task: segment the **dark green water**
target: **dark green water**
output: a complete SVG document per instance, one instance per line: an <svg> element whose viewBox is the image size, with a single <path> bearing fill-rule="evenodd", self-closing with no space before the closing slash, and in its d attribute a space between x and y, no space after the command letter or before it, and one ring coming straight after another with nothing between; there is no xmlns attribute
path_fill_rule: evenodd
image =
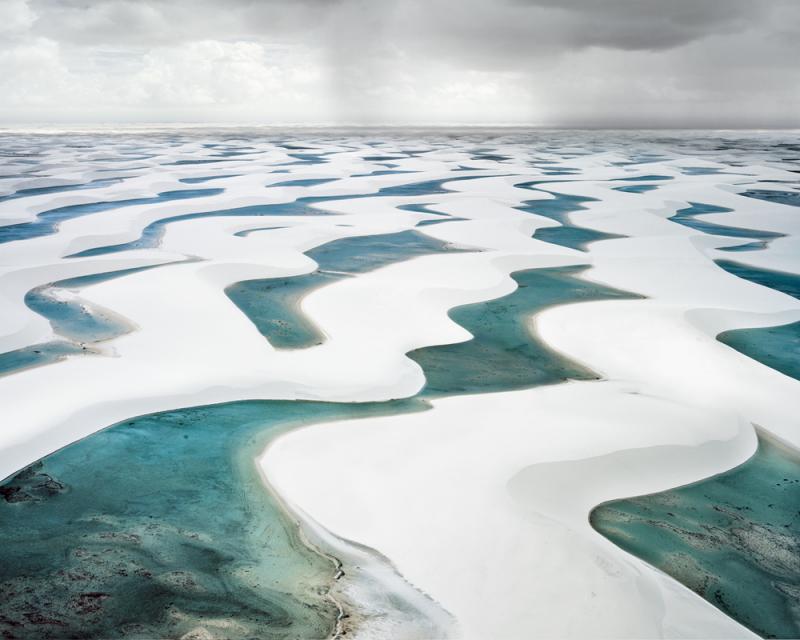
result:
<svg viewBox="0 0 800 640"><path fill-rule="evenodd" d="M297 537L296 525L287 521L279 504L266 491L253 460L269 440L288 429L306 423L420 409L422 405L410 401L380 405L295 402L243 402L159 413L125 421L56 452L0 485L0 535L4 542L0 565L0 632L6 638L177 638L202 626L216 638L328 638L335 625L337 609L326 594L337 569L331 561L308 549Z"/></svg>
<svg viewBox="0 0 800 640"><path fill-rule="evenodd" d="M720 247L717 249L721 251L732 252L737 252L754 251L763 249L767 247L767 241L755 241L733 246L725 247Z"/></svg>
<svg viewBox="0 0 800 640"><path fill-rule="evenodd" d="M298 529L264 487L253 459L274 436L301 424L425 409L424 397L507 390L598 376L541 344L528 328L531 314L558 303L634 297L577 278L581 268L531 270L512 274L520 288L501 299L455 308L450 316L476 337L465 343L424 348L408 354L425 370L427 384L419 399L377 404L289 402L242 402L154 414L125 421L56 452L0 484L0 530L7 543L0 552L0 633L9 638L175 638L194 632L193 638L326 638L335 626L337 609L327 595L337 573L333 563L298 540ZM710 478L706 492L686 501L685 546L659 547L667 532L681 539L670 527L677 512L672 504L628 535L647 561L657 565L665 557L680 570L675 577L694 588L698 584L740 585L739 594L757 593L751 608L725 591L705 586L702 595L726 602L732 617L752 616L751 628L796 626L796 610L787 612L771 586L778 575L779 593L798 599L797 582L777 561L796 554L796 521L784 522L792 503L797 511L797 460L780 449L743 482L731 484ZM276 347L295 348L313 344L321 338L297 309L301 296L326 282L402 259L451 249L421 234L408 232L331 242L308 253L321 267L306 277L241 282L231 297ZM524 208L569 224L568 214L587 199L557 194L555 200L529 202ZM595 509L593 523L619 504L632 501L616 501ZM415 195L443 187L421 182L413 187ZM700 544L690 525L706 536ZM621 532L619 516L608 517ZM599 238L590 234L575 245Z"/></svg>
<svg viewBox="0 0 800 640"><path fill-rule="evenodd" d="M297 538L297 529L265 489L252 459L278 434L304 423L426 409L423 399L374 404L290 402L245 402L164 412L124 421L48 456L0 484L0 534L6 542L0 553L0 631L10 638L148 638L177 637L200 628L217 638L319 638L328 636L335 625L337 610L327 596L335 574L334 563L304 546ZM494 368L512 364L545 370L542 379L554 383L559 376L595 377L540 346L525 352L525 364L516 354L528 334L524 309L534 310L561 301L585 300L625 295L586 284L573 277L580 270L546 269L515 274L525 295L460 308L453 315L476 335L472 351L452 352L434 347L413 352L437 387L425 393L442 395L538 383L538 376L510 380ZM328 243L315 258L322 264L365 270L382 260L378 255L369 260ZM446 361L454 364L449 381L441 365ZM509 338L499 340L488 328L493 325ZM492 352L496 359L489 365L479 354Z"/></svg>
<svg viewBox="0 0 800 640"><path fill-rule="evenodd" d="M792 273L764 269L728 260L716 260L716 264L733 275L776 290L796 298L800 299L800 276Z"/></svg>
<svg viewBox="0 0 800 640"><path fill-rule="evenodd" d="M108 178L93 180L86 183L75 184L55 185L44 187L33 187L20 189L7 195L0 196L0 202L33 196L73 191L78 190L87 190L106 187L122 182L126 176L116 178Z"/></svg>
<svg viewBox="0 0 800 640"><path fill-rule="evenodd" d="M761 434L757 453L749 460L733 470L694 484L655 494L605 503L592 511L591 523L601 533L622 548L671 575L727 614L764 637L800 638L800 455Z"/></svg>
<svg viewBox="0 0 800 640"><path fill-rule="evenodd" d="M24 240L49 235L55 233L60 222L86 215L125 207L155 204L172 201L205 197L222 194L225 189L196 189L194 190L179 190L160 193L156 196L147 198L139 198L115 201L105 201L83 204L66 206L39 213L34 221L0 227L0 243Z"/></svg>
<svg viewBox="0 0 800 640"><path fill-rule="evenodd" d="M251 321L272 346L279 349L307 348L324 342L324 335L300 310L300 305L303 298L316 288L339 280L346 276L317 272L296 277L252 280L238 282L226 288L225 292L231 300Z"/></svg>
<svg viewBox="0 0 800 640"><path fill-rule="evenodd" d="M229 209L183 214L160 219L149 224L143 229L139 238L125 243L95 247L66 256L71 258L102 255L144 248L152 248L158 246L167 226L175 222L212 217L247 216L320 216L333 214L313 205L323 206L326 202L374 197L389 197L431 195L451 192L444 185L451 182L474 179L474 176L453 176L449 178L393 186L380 189L377 193L356 194L327 196L307 196L288 202L246 206Z"/></svg>
<svg viewBox="0 0 800 640"><path fill-rule="evenodd" d="M638 185L629 185L618 187L614 187L614 190L627 193L640 194L655 190L658 188L658 185L644 184L640 184Z"/></svg>
<svg viewBox="0 0 800 640"><path fill-rule="evenodd" d="M760 362L795 379L800 380L800 322L771 327L732 330L721 333L716 337L719 341Z"/></svg>
<svg viewBox="0 0 800 640"><path fill-rule="evenodd" d="M445 243L415 231L406 231L398 233L344 238L327 243L305 253L318 263L316 272L299 276L241 281L226 288L226 293L274 347L282 349L306 348L324 342L324 335L300 310L300 301L314 289L356 274L373 270L411 257L457 250Z"/></svg>
<svg viewBox="0 0 800 640"><path fill-rule="evenodd" d="M761 433L757 454L736 469L688 486L647 496L609 502L596 508L591 515L592 525L617 545L668 573L732 617L764 637L794 638L800 636L800 454ZM800 380L800 322L776 327L734 330L721 333L717 339L746 355L790 376ZM717 261L719 265L735 275L797 297L800 292L798 277L792 274L755 268L729 261Z"/></svg>
<svg viewBox="0 0 800 640"><path fill-rule="evenodd" d="M762 242L750 246L742 245L725 249L735 251L759 249L765 247L769 240L783 236L783 234L759 230L728 226L709 222L704 219L697 219L698 215L722 213L731 213L732 209L703 203L689 202L690 206L679 210L669 219L683 225L708 234L727 237L756 239Z"/></svg>
<svg viewBox="0 0 800 640"><path fill-rule="evenodd" d="M77 297L62 299L58 297L58 292L84 287L160 266L156 265L124 269L66 279L37 287L26 294L25 303L33 311L41 315L49 321L54 332L62 338L48 342L29 346L0 354L0 376L35 367L58 362L69 356L93 354L97 353L92 344L123 335L130 329L123 320L105 309Z"/></svg>
<svg viewBox="0 0 800 640"><path fill-rule="evenodd" d="M60 340L54 340L49 342L33 345L0 354L0 376L39 366L58 362L70 355L77 355L87 353L88 349L74 343Z"/></svg>
<svg viewBox="0 0 800 640"><path fill-rule="evenodd" d="M582 251L587 251L587 246L592 242L599 240L620 238L621 236L598 231L592 229L570 225L553 227L538 228L533 237L540 240L554 244L571 248Z"/></svg>
<svg viewBox="0 0 800 640"><path fill-rule="evenodd" d="M598 231L573 224L569 216L572 212L586 209L582 203L596 201L595 198L571 195L546 190L533 186L547 183L537 182L519 184L514 186L544 192L554 197L552 199L527 201L524 205L516 208L521 210L550 218L559 222L561 226L538 228L532 237L540 240L582 251L586 251L589 244L595 241L621 238L622 236Z"/></svg>
<svg viewBox="0 0 800 640"><path fill-rule="evenodd" d="M32 289L25 297L25 303L32 310L48 319L55 332L77 343L94 342L110 339L124 333L127 329L125 324L108 311L77 298L61 299L57 293L71 288L58 283L53 283Z"/></svg>
<svg viewBox="0 0 800 640"><path fill-rule="evenodd" d="M423 396L434 396L511 390L578 379L597 379L597 375L588 369L559 355L541 341L529 328L532 315L554 305L592 300L629 299L636 296L576 278L586 267L567 267L524 271L511 274L519 287L509 295L490 301L456 307L449 314L454 321L468 330L475 338L463 343L428 347L407 354L423 368L426 378Z"/></svg>
<svg viewBox="0 0 800 640"><path fill-rule="evenodd" d="M794 206L800 206L800 191L783 191L767 189L752 189L740 193L739 195L752 198L764 200L770 202Z"/></svg>

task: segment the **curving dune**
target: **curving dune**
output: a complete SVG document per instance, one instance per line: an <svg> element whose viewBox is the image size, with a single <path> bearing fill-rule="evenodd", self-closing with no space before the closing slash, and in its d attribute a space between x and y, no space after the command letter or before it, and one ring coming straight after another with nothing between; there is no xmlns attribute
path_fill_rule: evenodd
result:
<svg viewBox="0 0 800 640"><path fill-rule="evenodd" d="M33 149L42 175L23 174L12 156L0 175L0 331L0 530L9 541L0 568L0 623L56 636L67 632L112 638L129 631L163 637L499 637L750 637L766 628L740 607L723 605L680 572L660 572L649 538L630 554L594 529L588 515L598 505L708 481L752 458L758 444L757 431L799 449L796 329L800 316L796 162L780 155L781 134L753 133L746 144L716 148L718 134L652 141L647 133L481 132L460 138L393 132L376 142L354 132L281 135L243 129L223 143L218 132L91 133L94 150L69 145L71 134L9 137L8 145ZM774 602L789 601L799 572L790 575ZM800 625L796 610L786 604L780 629ZM786 545L800 545L800 530L791 523ZM707 575L725 577L713 561Z"/></svg>

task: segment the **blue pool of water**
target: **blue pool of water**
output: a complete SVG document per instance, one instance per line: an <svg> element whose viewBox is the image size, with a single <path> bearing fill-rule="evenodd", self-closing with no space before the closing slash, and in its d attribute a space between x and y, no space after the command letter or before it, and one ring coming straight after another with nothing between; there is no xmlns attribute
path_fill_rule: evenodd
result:
<svg viewBox="0 0 800 640"><path fill-rule="evenodd" d="M747 328L727 331L718 335L717 339L740 352L778 371L796 379L800 379L800 322L771 327ZM731 261L717 261L717 264L732 274L800 299L800 276L789 273L756 268Z"/></svg>
<svg viewBox="0 0 800 640"><path fill-rule="evenodd" d="M195 190L183 190L163 192L154 197L102 202L66 206L39 213L35 221L0 227L0 243L29 239L54 234L60 222L86 215L130 206L156 204L170 201L211 196L221 194L225 189L197 189Z"/></svg>
<svg viewBox="0 0 800 640"><path fill-rule="evenodd" d="M772 327L750 328L726 331L717 336L718 340L744 354L778 371L796 379L800 381L800 321L789 324Z"/></svg>
<svg viewBox="0 0 800 640"><path fill-rule="evenodd" d="M226 293L274 347L282 349L307 348L324 342L324 334L300 311L300 303L312 290L349 276L370 271L389 264L416 256L455 251L446 244L412 230L398 233L344 238L327 243L305 253L318 263L318 269L312 273L294 277L261 279L238 282L226 288Z"/></svg>
<svg viewBox="0 0 800 640"><path fill-rule="evenodd" d="M614 190L627 193L642 194L657 189L659 185L640 184L642 185L629 185L618 187L614 187Z"/></svg>
<svg viewBox="0 0 800 640"><path fill-rule="evenodd" d="M612 179L612 181L623 181L627 182L634 181L634 182L641 181L661 181L672 180L672 176L657 175L650 174L646 175L634 176Z"/></svg>
<svg viewBox="0 0 800 640"><path fill-rule="evenodd" d="M57 185L42 187L23 188L13 193L4 196L0 196L0 202L38 195L49 194L106 187L122 182L123 178L118 177L94 180L86 183L77 184Z"/></svg>
<svg viewBox="0 0 800 640"><path fill-rule="evenodd" d="M515 185L520 188L525 188L546 193L554 197L552 199L527 201L517 209L553 219L560 223L560 227L546 227L537 229L533 237L540 240L586 252L589 243L601 240L617 239L623 236L598 231L573 224L569 216L572 212L586 209L582 203L596 201L595 198L571 195L546 190L532 186L544 183L538 182Z"/></svg>
<svg viewBox="0 0 800 640"><path fill-rule="evenodd" d="M65 300L59 299L54 290L59 288L52 285L46 285L32 290L26 295L25 300L26 305L37 313L47 318L57 334L77 343L95 342L110 339L118 336L126 331L126 325L109 313L98 307L93 306L84 301L75 299Z"/></svg>
<svg viewBox="0 0 800 640"><path fill-rule="evenodd" d="M755 239L765 241L783 236L783 234L767 231L727 226L709 222L704 219L699 219L695 216L707 214L730 213L732 209L703 203L689 202L690 206L679 210L668 219L693 229L709 234L727 237ZM744 244L729 250L744 250Z"/></svg>
<svg viewBox="0 0 800 640"><path fill-rule="evenodd" d="M417 223L416 227L422 227L444 223L448 222L461 221L465 221L469 219L465 218L449 216L444 218L438 219L434 219L424 220Z"/></svg>
<svg viewBox="0 0 800 640"><path fill-rule="evenodd" d="M715 260L717 265L736 276L750 281L776 290L798 299L800 299L800 276L790 273L763 269L728 260Z"/></svg>
<svg viewBox="0 0 800 640"><path fill-rule="evenodd" d="M560 382L573 379L597 379L597 375L586 368L565 358L546 345L531 330L530 317L549 306L579 301L635 298L636 296L575 277L586 268L584 266L523 271L512 274L519 287L512 293L499 299L454 308L448 315L457 323L468 330L475 337L467 342L427 347L410 352L408 356L418 363L425 372L426 384L423 394L433 396L457 393L474 393L510 390Z"/></svg>
<svg viewBox="0 0 800 640"><path fill-rule="evenodd" d="M50 342L38 344L7 352L0 353L0 376L6 375L35 367L58 362L71 355L81 355L91 352L89 348L67 341L55 340Z"/></svg>
<svg viewBox="0 0 800 640"><path fill-rule="evenodd" d="M309 187L328 183L337 181L337 178L318 178L316 179L302 179L290 180L267 185L267 187Z"/></svg>
<svg viewBox="0 0 800 640"><path fill-rule="evenodd" d="M72 297L62 300L58 298L58 291L87 286L160 266L154 265L112 271L66 279L33 289L26 294L25 303L29 308L47 319L56 333L62 338L0 354L0 375L6 375L30 368L59 362L68 356L97 354L92 344L120 336L129 330L128 325L120 318L104 309L79 298Z"/></svg>
<svg viewBox="0 0 800 640"><path fill-rule="evenodd" d="M784 191L768 189L751 189L738 194L746 197L758 199L770 202L795 206L800 206L800 192L794 191Z"/></svg>
<svg viewBox="0 0 800 640"><path fill-rule="evenodd" d="M338 570L332 561L306 548L281 506L265 488L253 460L271 439L289 428L321 421L421 409L411 402L380 405L295 402L244 402L148 415L122 422L53 454L0 484L0 534L4 542L0 565L0 631L10 638L177 638L203 627L219 638L301 639L330 637L338 611L326 595Z"/></svg>
<svg viewBox="0 0 800 640"><path fill-rule="evenodd" d="M227 178L236 177L240 174L225 174L223 175L214 175L197 177L193 177L183 178L178 181L187 184L199 184L207 182Z"/></svg>
<svg viewBox="0 0 800 640"><path fill-rule="evenodd" d="M767 247L768 243L767 241L755 241L733 246L719 248L718 250L728 252L737 252L756 251L761 250Z"/></svg>
<svg viewBox="0 0 800 640"><path fill-rule="evenodd" d="M609 502L595 509L590 517L593 526L617 545L668 573L730 616L764 637L793 638L800 636L800 561L800 453L760 432L758 451L750 460L733 470L691 485L651 495ZM726 331L716 336L721 342L786 375L800 380L800 322L780 326ZM800 276L755 268L734 262L718 261L719 265L735 275L800 298Z"/></svg>
<svg viewBox="0 0 800 640"><path fill-rule="evenodd" d="M210 217L243 216L310 216L333 215L321 208L311 206L316 204L321 205L327 202L360 198L427 195L450 192L442 186L446 183L457 180L474 179L474 176L458 176L451 178L443 179L383 188L376 193L329 196L315 196L299 198L291 202L248 206L228 209L186 214L164 218L156 221L146 227L138 239L124 243L91 248L66 257L87 257L138 249L156 247L164 233L166 226L174 222Z"/></svg>
<svg viewBox="0 0 800 640"><path fill-rule="evenodd" d="M134 638L177 637L199 628L225 638L321 638L331 634L338 612L326 596L338 569L331 561L307 548L275 498L265 490L253 460L270 440L291 427L330 420L426 409L427 403L415 399L377 404L290 402L244 402L172 411L130 419L94 434L34 463L0 484L0 533L6 543L0 553L1 631L19 636L43 638L129 636ZM535 341L524 326L524 311L560 302L625 295L577 280L569 270L547 269L514 274L522 289L508 297L455 310L453 316L477 336L462 354L425 348L410 355L424 366L431 382L425 395L440 395L553 381L559 376L594 376L541 345L530 351L523 341ZM374 238L387 245L368 251L329 242L314 256L321 266L363 271L387 262L394 238ZM513 365L519 376L508 376L483 358L492 357L494 365ZM524 354L525 366L544 373L525 376L517 352Z"/></svg>
<svg viewBox="0 0 800 640"><path fill-rule="evenodd" d="M597 530L623 549L639 557L675 578L730 616L763 637L794 638L800 636L800 609L797 605L800 594L800 457L797 452L761 433L757 452L750 460L730 471L693 484L659 493L605 503L592 511L591 523Z"/></svg>
<svg viewBox="0 0 800 640"><path fill-rule="evenodd" d="M700 167L682 167L681 172L685 174L690 176L703 175L715 175L723 172L723 170L718 168Z"/></svg>

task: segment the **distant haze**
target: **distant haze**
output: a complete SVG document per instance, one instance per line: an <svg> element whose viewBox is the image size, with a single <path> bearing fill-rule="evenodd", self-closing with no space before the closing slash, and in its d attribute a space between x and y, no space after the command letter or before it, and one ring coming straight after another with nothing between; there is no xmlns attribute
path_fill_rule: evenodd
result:
<svg viewBox="0 0 800 640"><path fill-rule="evenodd" d="M0 0L0 124L184 122L281 124L525 124L553 126L664 127L800 127L800 0Z"/></svg>

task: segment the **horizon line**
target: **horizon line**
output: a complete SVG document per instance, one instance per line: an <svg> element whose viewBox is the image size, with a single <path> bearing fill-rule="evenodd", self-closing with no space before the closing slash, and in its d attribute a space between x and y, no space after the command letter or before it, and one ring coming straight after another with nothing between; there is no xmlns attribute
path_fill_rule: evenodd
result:
<svg viewBox="0 0 800 640"><path fill-rule="evenodd" d="M364 130L389 129L406 130L429 130L433 129L462 130L521 130L580 131L746 131L782 131L791 132L800 131L800 123L780 125L745 124L739 125L667 125L659 124L623 125L581 124L501 123L473 123L463 122L441 123L370 123L294 122L267 123L249 122L215 122L157 121L127 122L46 122L28 122L0 123L0 133L49 132L61 132L103 130L210 129L216 128L235 129L249 128L271 130L281 129Z"/></svg>

